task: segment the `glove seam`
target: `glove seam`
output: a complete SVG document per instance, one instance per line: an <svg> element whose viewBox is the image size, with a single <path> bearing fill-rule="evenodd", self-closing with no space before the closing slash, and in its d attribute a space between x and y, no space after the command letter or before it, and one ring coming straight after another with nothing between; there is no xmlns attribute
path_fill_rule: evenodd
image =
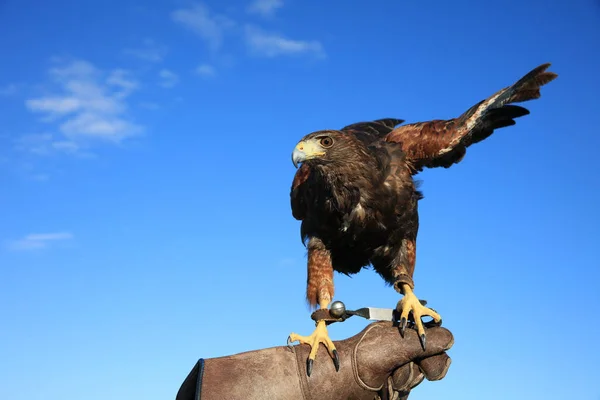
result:
<svg viewBox="0 0 600 400"><path fill-rule="evenodd" d="M358 385L367 390L374 391L378 391L382 389L385 383L385 382L378 387L374 387L370 386L363 381L359 375L358 369L357 354L358 348L362 341L366 336L372 329L377 328L377 325L371 325L364 333L355 346L352 353L352 365L354 378Z"/></svg>
<svg viewBox="0 0 600 400"><path fill-rule="evenodd" d="M411 382L413 381L414 377L414 366L410 364L413 364L413 362L409 362L409 369L410 370L409 375L404 384L397 388L396 387L392 377L392 386L395 391L402 392L410 391L411 389Z"/></svg>
<svg viewBox="0 0 600 400"><path fill-rule="evenodd" d="M297 352L296 351L296 346L292 347L293 352L296 360L296 368L298 376L300 383L301 391L303 400L308 400L308 383L306 380L306 371L302 371L300 366L301 364L299 360L299 356Z"/></svg>

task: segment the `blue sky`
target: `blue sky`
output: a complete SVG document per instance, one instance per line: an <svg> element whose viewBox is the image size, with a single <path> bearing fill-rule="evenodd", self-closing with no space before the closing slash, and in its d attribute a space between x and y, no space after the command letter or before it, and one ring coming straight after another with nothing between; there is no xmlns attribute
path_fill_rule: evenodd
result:
<svg viewBox="0 0 600 400"><path fill-rule="evenodd" d="M600 194L597 161L600 140L596 120L600 82L600 5L593 0L485 3L462 0L435 4L406 1L371 2L275 0L216 2L109 0L101 1L0 1L0 208L0 398L17 400L87 399L172 398L197 359L284 344L290 331L308 335L314 327L304 300L306 275L305 250L289 205L289 188L295 171L290 158L295 143L308 132L375 118L394 117L413 121L454 117L543 62L552 62L559 78L543 88L542 99L526 104L532 114L469 149L462 163L448 170L425 170L416 274L416 293L442 314L445 325L454 332L453 366L443 382L423 382L410 399L599 399L598 350L600 294L599 290ZM336 297L352 308L366 306L393 307L400 297L370 270L351 278L336 276ZM329 329L334 341L355 334L367 323L352 319Z"/></svg>

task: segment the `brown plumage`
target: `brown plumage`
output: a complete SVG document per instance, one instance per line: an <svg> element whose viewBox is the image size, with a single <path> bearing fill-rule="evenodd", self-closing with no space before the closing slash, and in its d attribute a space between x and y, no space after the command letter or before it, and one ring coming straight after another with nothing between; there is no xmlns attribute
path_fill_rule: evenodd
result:
<svg viewBox="0 0 600 400"><path fill-rule="evenodd" d="M356 273L369 264L390 284L405 297L398 306L405 317L412 312L424 341L424 332L419 320L422 315L430 315L439 321L439 315L420 305L412 293L418 226L418 201L422 197L412 177L424 168L447 167L459 162L465 156L467 147L488 137L497 129L515 124L515 119L530 113L527 109L511 104L540 98L540 87L556 78L556 74L546 71L550 64L545 64L536 68L515 83L473 106L460 116L449 120L436 120L397 126L404 121L390 118L353 124L338 130L327 130L311 133L301 140L294 151L293 158L295 164L301 163L293 181L291 193L292 216L301 221L302 240L308 241L308 267L307 300L313 306L326 307L333 297L334 286L331 280L333 270L348 274Z"/></svg>

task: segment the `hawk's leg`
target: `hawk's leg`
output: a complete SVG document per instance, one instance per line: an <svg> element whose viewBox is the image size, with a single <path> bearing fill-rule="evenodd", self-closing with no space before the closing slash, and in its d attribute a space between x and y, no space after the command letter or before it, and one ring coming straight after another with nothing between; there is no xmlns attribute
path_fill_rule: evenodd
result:
<svg viewBox="0 0 600 400"><path fill-rule="evenodd" d="M307 291L307 300L313 308L318 304L322 309L326 309L331 301L334 294L333 275L333 269L330 254L321 240L312 237L308 246L308 268ZM307 362L307 375L311 375L313 363L321 343L326 347L333 360L336 370L339 370L339 360L336 349L328 334L325 320L319 320L313 333L308 336L301 336L292 332L288 339L288 343L296 341L311 346L311 350Z"/></svg>
<svg viewBox="0 0 600 400"><path fill-rule="evenodd" d="M409 318L409 314L411 314L418 332L424 350L426 346L426 336L424 327L421 318L425 316L431 316L436 324L440 324L442 320L440 315L432 309L425 307L413 292L414 284L412 277L414 272L416 257L416 247L415 240L407 239L403 239L401 248L393 274L394 278L394 288L404 296L398 303L396 308L400 314L400 328L403 335Z"/></svg>

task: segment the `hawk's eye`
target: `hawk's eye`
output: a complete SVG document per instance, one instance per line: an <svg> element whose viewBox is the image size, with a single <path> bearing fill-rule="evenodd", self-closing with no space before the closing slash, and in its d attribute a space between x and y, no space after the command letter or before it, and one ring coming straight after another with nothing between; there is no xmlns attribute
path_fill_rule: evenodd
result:
<svg viewBox="0 0 600 400"><path fill-rule="evenodd" d="M333 144L333 139L330 137L324 137L320 139L320 145L325 148L328 148L332 146Z"/></svg>

